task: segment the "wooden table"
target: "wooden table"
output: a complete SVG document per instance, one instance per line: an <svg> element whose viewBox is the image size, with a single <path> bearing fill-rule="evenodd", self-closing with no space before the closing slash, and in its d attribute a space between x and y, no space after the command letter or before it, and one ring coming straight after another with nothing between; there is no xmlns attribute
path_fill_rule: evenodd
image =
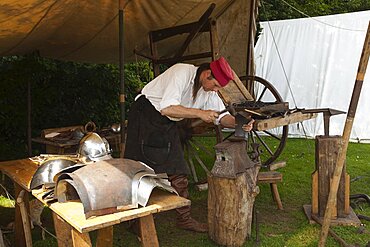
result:
<svg viewBox="0 0 370 247"><path fill-rule="evenodd" d="M85 219L82 202L74 201L63 203L54 203L47 205L53 212L54 225L58 240L58 246L91 246L91 241L88 233L94 230L98 230L97 246L112 246L113 242L113 225L118 224L124 221L135 219L139 219L140 234L142 246L159 246L158 240L152 214L190 205L190 201L186 199L170 193L158 190L154 190L146 207L100 216ZM16 198L22 189L30 192L29 185L33 175L37 168L37 164L28 159L0 162L0 170L13 180L16 190ZM16 224L15 234L16 246L25 246L25 239L22 226L22 221L19 210L16 204L16 217L15 226ZM33 190L32 193L35 197L44 203L41 190ZM26 197L24 200L29 201Z"/></svg>

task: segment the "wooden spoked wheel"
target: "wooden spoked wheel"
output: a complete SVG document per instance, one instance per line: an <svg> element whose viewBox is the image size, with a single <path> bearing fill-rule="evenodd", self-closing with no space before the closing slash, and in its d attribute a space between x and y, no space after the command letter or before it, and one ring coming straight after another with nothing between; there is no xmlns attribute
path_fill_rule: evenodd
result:
<svg viewBox="0 0 370 247"><path fill-rule="evenodd" d="M212 163L215 155L213 147L216 143L225 140L234 136L234 132L226 132L214 127L213 125L204 123L203 125L192 129L192 135L188 135L185 142L185 147L187 155L187 160L195 182L198 182L197 173L205 171L208 172L211 168L213 164L207 164ZM283 150L285 146L288 134L288 126L282 126L276 128L262 131L254 130L246 134L247 146L247 150L246 151L251 159L255 161L259 161L263 167L267 167L276 160ZM271 103L271 102L278 103L283 102L282 97L271 83L264 79L256 76L251 76L247 77L239 77L243 81L247 80L246 87L255 100L256 102ZM194 165L199 163L199 166Z"/></svg>
<svg viewBox="0 0 370 247"><path fill-rule="evenodd" d="M263 131L253 130L248 134L247 141L247 151L249 155L252 159L257 159L261 162L262 166L268 167L272 163L275 161L282 152L285 146L288 134L288 126L283 126ZM283 102L283 99L275 88L271 83L264 79L256 76L250 76L246 77L241 77L240 80L248 80L246 85L248 90L252 95L256 102L271 103L269 102L279 103Z"/></svg>

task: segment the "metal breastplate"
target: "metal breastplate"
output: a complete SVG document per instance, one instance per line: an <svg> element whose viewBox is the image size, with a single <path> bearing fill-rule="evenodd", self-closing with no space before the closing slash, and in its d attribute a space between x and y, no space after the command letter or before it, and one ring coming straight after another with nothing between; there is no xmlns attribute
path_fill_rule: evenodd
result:
<svg viewBox="0 0 370 247"><path fill-rule="evenodd" d="M171 187L166 179L166 175L156 175L151 168L140 162L127 159L109 159L111 160L100 161L88 166L83 167L72 172L60 173L57 179L56 194L59 202L64 202L71 200L80 199L83 205L86 218L93 216L105 214L138 207L138 205L145 206L154 187L158 186L175 193L175 190Z"/></svg>

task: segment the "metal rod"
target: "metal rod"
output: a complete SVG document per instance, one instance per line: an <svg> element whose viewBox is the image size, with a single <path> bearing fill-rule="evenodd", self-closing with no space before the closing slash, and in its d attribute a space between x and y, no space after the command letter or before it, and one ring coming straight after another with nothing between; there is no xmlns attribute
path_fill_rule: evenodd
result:
<svg viewBox="0 0 370 247"><path fill-rule="evenodd" d="M346 156L347 149L351 131L357 107L358 102L360 95L363 82L369 58L370 52L370 21L368 27L368 28L359 64L359 66L353 91L351 100L344 128L340 147L332 180L330 185L330 189L327 203L321 230L319 242L318 247L324 247L327 237L329 230L332 214L335 204L340 180Z"/></svg>
<svg viewBox="0 0 370 247"><path fill-rule="evenodd" d="M119 96L120 104L121 126L120 131L121 135L120 156L121 157L125 156L124 155L125 146L126 138L126 126L125 105L125 91L124 70L124 9L123 0L120 0L119 3L119 60L120 82L120 98Z"/></svg>

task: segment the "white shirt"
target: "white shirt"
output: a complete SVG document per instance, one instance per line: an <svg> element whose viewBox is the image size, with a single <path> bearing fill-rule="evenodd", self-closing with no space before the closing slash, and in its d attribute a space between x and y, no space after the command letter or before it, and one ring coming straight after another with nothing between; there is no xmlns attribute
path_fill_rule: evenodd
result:
<svg viewBox="0 0 370 247"><path fill-rule="evenodd" d="M194 102L192 95L195 76L198 67L190 64L180 64L182 63L174 65L146 85L142 90L142 92L155 108L159 112L163 109L172 105L180 105L189 108L195 108L205 110L210 110L221 111L225 109L225 107L222 101L216 92L212 91L207 92L201 87L198 92ZM219 125L219 120L226 114L221 114L215 123ZM175 118L169 117L171 120L178 121L183 118Z"/></svg>

